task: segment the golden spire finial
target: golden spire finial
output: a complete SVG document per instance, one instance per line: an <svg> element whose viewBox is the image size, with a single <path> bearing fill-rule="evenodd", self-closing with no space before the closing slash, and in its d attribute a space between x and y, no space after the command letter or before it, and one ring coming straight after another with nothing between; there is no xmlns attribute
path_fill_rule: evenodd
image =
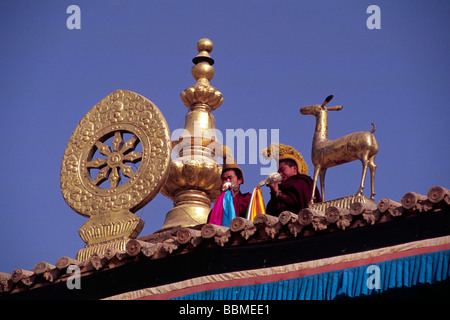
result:
<svg viewBox="0 0 450 320"><path fill-rule="evenodd" d="M213 66L214 60L210 57L210 53L213 49L213 45L212 41L206 38L198 40L197 45L198 55L192 59L194 65L191 70L192 75L197 82L194 86L188 88L181 93L181 98L185 106L192 110L194 107L199 106L208 107L212 111L219 107L223 101L222 93L214 87L210 86L209 81L211 81L214 76L215 70Z"/></svg>
<svg viewBox="0 0 450 320"><path fill-rule="evenodd" d="M213 66L214 60L210 57L210 53L213 49L213 44L210 39L202 38L197 43L197 50L199 51L198 55L194 58L192 60L195 65L192 67L191 72L194 78L199 85L209 86L209 81L213 78L215 71Z"/></svg>
<svg viewBox="0 0 450 320"><path fill-rule="evenodd" d="M216 140L215 119L211 112L221 105L223 101L222 93L214 87L210 86L209 81L214 77L213 59L209 56L214 44L208 39L204 38L197 42L198 55L192 60L195 65L190 70L197 83L183 91L180 95L185 106L191 110L186 114L184 131L178 140L172 142L173 150L177 149L178 157L172 160L169 176L161 191L163 195L174 201L174 207L167 214L162 230L178 226L191 226L206 223L210 210L211 203L215 201L220 194L222 168L216 159L216 151L222 151L222 146Z"/></svg>
<svg viewBox="0 0 450 320"><path fill-rule="evenodd" d="M200 53L192 60L194 64L197 64L203 61L205 61L212 65L214 64L214 60L210 57L210 53L213 49L213 45L212 41L206 38L201 38L197 43L197 49Z"/></svg>

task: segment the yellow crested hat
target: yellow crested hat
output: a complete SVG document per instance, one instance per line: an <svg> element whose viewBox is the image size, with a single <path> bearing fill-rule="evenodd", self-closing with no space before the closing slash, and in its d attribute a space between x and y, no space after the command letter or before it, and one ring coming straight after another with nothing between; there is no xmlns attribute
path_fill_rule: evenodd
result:
<svg viewBox="0 0 450 320"><path fill-rule="evenodd" d="M297 164L299 174L308 174L308 167L301 154L301 153L296 150L292 147L288 145L281 144L277 144L273 143L267 148L263 149L261 153L265 158L269 160L274 159L279 163L281 160L288 159L294 160Z"/></svg>
<svg viewBox="0 0 450 320"><path fill-rule="evenodd" d="M244 182L244 175L242 169L237 165L229 147L225 146L223 146L222 152L223 158L222 173L230 169L235 169L239 170L242 176L242 185Z"/></svg>

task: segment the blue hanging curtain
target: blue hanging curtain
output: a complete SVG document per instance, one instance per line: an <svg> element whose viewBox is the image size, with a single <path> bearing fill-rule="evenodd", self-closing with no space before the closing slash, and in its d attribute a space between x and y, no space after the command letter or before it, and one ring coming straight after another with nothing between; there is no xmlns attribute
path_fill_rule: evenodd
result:
<svg viewBox="0 0 450 320"><path fill-rule="evenodd" d="M267 283L230 287L194 293L176 298L178 300L301 300L330 300L340 297L347 297L351 298L371 294L375 292L382 293L394 288L411 287L421 284L433 284L450 278L450 250L446 250L400 258L357 267L333 271L285 280ZM374 283L368 278L376 274L368 271L369 266L377 270L379 277Z"/></svg>

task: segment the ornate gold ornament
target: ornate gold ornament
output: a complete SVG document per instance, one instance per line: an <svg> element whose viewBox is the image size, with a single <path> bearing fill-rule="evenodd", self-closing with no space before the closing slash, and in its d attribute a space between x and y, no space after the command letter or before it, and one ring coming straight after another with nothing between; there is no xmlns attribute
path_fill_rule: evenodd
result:
<svg viewBox="0 0 450 320"><path fill-rule="evenodd" d="M214 116L210 113L223 103L222 93L208 83L214 77L214 60L209 56L214 44L208 39L200 39L197 44L198 54L193 60L194 65L191 70L193 76L196 81L195 85L188 88L181 92L180 96L184 104L190 111L185 118L185 127L183 133L178 140L173 141L173 149L178 152L178 157L171 162L169 178L160 193L174 201L174 208L167 213L162 230L178 226L191 226L206 223L211 204L220 194L222 167L216 162L216 157L222 155L223 146L216 142Z"/></svg>
<svg viewBox="0 0 450 320"><path fill-rule="evenodd" d="M62 193L66 202L73 210L89 219L79 230L80 237L86 242L86 247L78 252L77 260L85 260L94 252L103 253L109 246L124 250L126 242L131 238L136 238L143 228L144 221L134 213L153 199L161 189L168 176L170 165L171 145L169 128L161 112L151 101L136 93L124 90L116 90L99 102L83 117L70 138L63 157L60 176Z"/></svg>
<svg viewBox="0 0 450 320"><path fill-rule="evenodd" d="M324 191L324 181L326 170L331 167L339 165L356 160L361 160L363 167L361 180L359 188L355 195L357 197L363 197L362 195L367 168L369 168L371 176L371 191L370 200L374 201L374 183L376 166L374 162L375 156L378 151L378 144L373 134L375 130L375 124L371 132L356 132L334 140L328 140L328 111L337 111L342 110L343 106L326 107L333 97L330 94L321 105L314 105L300 108L300 113L304 115L313 115L316 119L316 123L312 146L311 157L314 168L314 178L312 198L313 199L319 174L320 176L321 191L323 200L325 200ZM313 206L313 200L311 200L310 206Z"/></svg>

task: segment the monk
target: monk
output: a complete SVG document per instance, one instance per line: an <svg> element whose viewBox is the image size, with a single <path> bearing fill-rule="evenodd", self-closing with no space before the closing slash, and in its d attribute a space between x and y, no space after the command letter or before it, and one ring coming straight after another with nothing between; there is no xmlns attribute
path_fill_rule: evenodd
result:
<svg viewBox="0 0 450 320"><path fill-rule="evenodd" d="M236 216L242 217L246 217L248 206L251 199L251 193L241 193L240 189L240 185L243 184L244 180L243 176L242 171L239 167L234 164L230 166L224 166L224 168L221 177L223 185L228 182L232 183L233 187L231 188L233 195L233 199L235 210Z"/></svg>
<svg viewBox="0 0 450 320"><path fill-rule="evenodd" d="M275 216L279 216L280 213L284 211L290 211L296 214L302 209L308 207L312 194L313 180L305 174L299 173L297 162L295 160L287 158L279 161L278 173L282 176L282 183L274 182L267 185L270 189L271 197L266 207L266 213ZM316 196L314 202L321 202L321 197L316 187Z"/></svg>

